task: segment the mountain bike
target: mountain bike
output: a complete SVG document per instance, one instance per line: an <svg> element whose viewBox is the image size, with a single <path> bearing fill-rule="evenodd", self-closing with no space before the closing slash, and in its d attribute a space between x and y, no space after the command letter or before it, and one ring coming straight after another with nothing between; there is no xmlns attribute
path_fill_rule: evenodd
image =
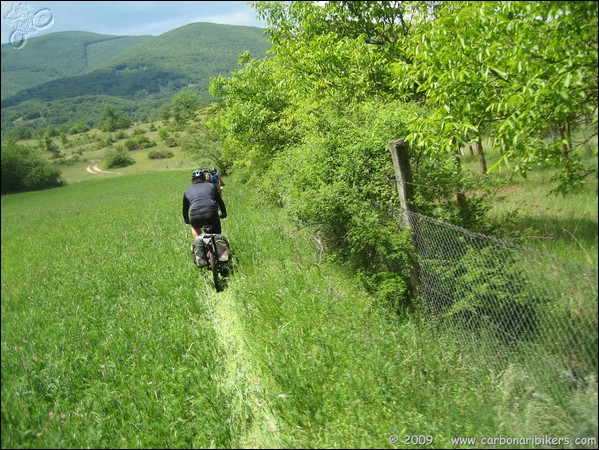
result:
<svg viewBox="0 0 599 450"><path fill-rule="evenodd" d="M212 272L213 281L216 291L220 292L224 289L226 282L226 278L231 274L232 268L232 254L227 239L221 234L213 234L210 225L203 225L202 232L192 245L192 252L194 256L194 262L198 268L204 268Z"/></svg>

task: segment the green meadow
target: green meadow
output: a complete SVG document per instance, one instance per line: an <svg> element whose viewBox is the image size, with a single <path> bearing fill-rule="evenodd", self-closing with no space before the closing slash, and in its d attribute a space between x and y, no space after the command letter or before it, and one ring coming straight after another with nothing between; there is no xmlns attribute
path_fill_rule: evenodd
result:
<svg viewBox="0 0 599 450"><path fill-rule="evenodd" d="M568 448L597 448L597 392L579 392L557 403L514 368L492 372L450 333L433 333L419 319L388 310L369 295L351 272L320 257L308 229L298 227L279 210L269 207L252 188L228 178L224 194L229 214L223 222L223 231L230 239L237 267L224 292L216 293L208 272L195 269L189 251L191 235L181 216L182 194L189 181L188 168L80 180L63 188L2 196L2 328L2 448L481 448L481 444L454 439L501 436L524 437L538 435L596 438ZM547 448L531 442L521 448Z"/></svg>

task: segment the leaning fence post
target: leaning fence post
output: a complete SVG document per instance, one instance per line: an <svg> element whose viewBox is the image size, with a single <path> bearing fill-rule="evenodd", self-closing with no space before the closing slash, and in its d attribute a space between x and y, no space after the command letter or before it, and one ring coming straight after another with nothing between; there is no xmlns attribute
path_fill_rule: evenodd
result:
<svg viewBox="0 0 599 450"><path fill-rule="evenodd" d="M418 249L417 240L414 235L415 232L413 224L413 219L410 212L414 210L412 202L414 194L414 188L409 161L408 146L404 139L398 139L390 142L390 149L396 177L396 183L401 205L401 211L405 227L412 231L412 243L416 252L416 256L418 256ZM417 261L412 267L410 278L412 289L415 292L418 286L418 265Z"/></svg>
<svg viewBox="0 0 599 450"><path fill-rule="evenodd" d="M390 142L390 147L396 178L396 183L401 205L402 213L406 227L412 228L409 212L413 210L412 200L414 193L413 182L410 168L407 143L403 139L399 139Z"/></svg>

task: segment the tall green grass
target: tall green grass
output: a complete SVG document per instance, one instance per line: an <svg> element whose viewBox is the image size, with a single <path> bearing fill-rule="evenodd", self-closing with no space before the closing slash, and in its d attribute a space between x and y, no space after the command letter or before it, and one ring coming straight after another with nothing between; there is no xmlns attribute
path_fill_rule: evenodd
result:
<svg viewBox="0 0 599 450"><path fill-rule="evenodd" d="M181 217L182 194L188 182L189 171L173 171L144 175L132 175L85 181L56 190L2 196L2 447L64 448L68 447L365 448L423 447L427 448L480 447L452 443L452 437L529 436L533 434L597 436L597 395L586 392L560 403L538 397L526 373L514 365L504 372L491 372L449 332L434 333L416 319L397 315L372 299L349 272L320 258L308 229L299 229L277 209L269 208L251 188L229 180L224 193L229 215L222 228L230 240L237 264L224 292L215 292L208 271L200 272L192 265L189 247L191 236ZM432 445L405 444L406 436L432 436ZM389 442L395 434L400 442Z"/></svg>
<svg viewBox="0 0 599 450"><path fill-rule="evenodd" d="M166 173L159 176L134 176L84 182L61 189L2 197L2 447L184 447L235 446L227 424L229 401L222 396L216 375L223 363L214 330L210 325L203 291L198 288L198 274L190 269L187 247L188 231L182 226L180 202L186 179L179 174Z"/></svg>
<svg viewBox="0 0 599 450"><path fill-rule="evenodd" d="M486 177L498 185L489 218L497 222L497 235L504 239L517 242L564 259L576 262L584 266L597 268L598 246L598 217L597 176L589 175L581 189L562 195L550 193L558 185L552 178L558 173L556 169L541 166L533 167L525 178L517 174L512 168L505 165L499 165ZM596 147L596 139L581 151L581 159L588 165L597 164ZM466 156L463 161L473 173L479 174L480 170L477 159ZM499 159L497 154L487 153L487 161L490 167Z"/></svg>
<svg viewBox="0 0 599 450"><path fill-rule="evenodd" d="M434 448L452 447L451 438L458 436L522 436L543 431L561 436L575 433L596 436L596 394L582 392L557 402L550 396L538 395L547 389L523 369L513 365L502 371L490 372L480 352L469 349L453 330L434 331L417 319L397 316L369 297L351 274L320 260L308 229L299 229L256 199L248 201L248 191L238 198L236 190L231 196L234 205L243 205L244 226L230 230L237 242L240 271L229 290L231 305L245 327L246 342L254 342L246 348L264 375L263 382L273 390L269 399L260 399L279 421L271 424L280 434L279 438L289 447L364 448L388 447L391 434L400 436L399 446L406 436L434 436Z"/></svg>

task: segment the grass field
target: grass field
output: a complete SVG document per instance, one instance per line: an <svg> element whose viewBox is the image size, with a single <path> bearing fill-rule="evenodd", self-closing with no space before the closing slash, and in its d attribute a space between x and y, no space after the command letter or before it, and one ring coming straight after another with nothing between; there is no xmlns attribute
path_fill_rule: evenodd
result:
<svg viewBox="0 0 599 450"><path fill-rule="evenodd" d="M457 438L540 435L595 438L566 448L597 448L597 391L578 392L557 402L515 366L503 371L489 371L480 359L475 359L452 334L432 334L417 319L397 315L374 301L345 268L320 261L308 230L296 228L281 212L264 204L257 193L228 179L225 195L229 215L222 227L231 242L238 268L223 293L216 293L207 272L199 272L192 264L188 248L192 238L181 217L182 194L189 181L188 168L157 172L88 176L59 189L2 196L2 448L278 448L480 448L480 442L457 442ZM545 448L532 443L521 448Z"/></svg>
<svg viewBox="0 0 599 450"><path fill-rule="evenodd" d="M585 266L598 267L598 181L596 176L589 175L582 190L563 195L553 195L550 191L558 186L552 179L556 172L552 169L538 167L529 172L525 178L519 175L515 175L512 169L504 165L498 165L488 176L498 184L489 218L498 222L498 233L501 238L516 242L562 259L574 261ZM581 157L588 163L597 164L596 145L595 137L595 154L591 144ZM467 167L475 173L480 173L478 159L466 156L464 160ZM488 165L492 166L497 161L497 155L490 154L486 156Z"/></svg>

